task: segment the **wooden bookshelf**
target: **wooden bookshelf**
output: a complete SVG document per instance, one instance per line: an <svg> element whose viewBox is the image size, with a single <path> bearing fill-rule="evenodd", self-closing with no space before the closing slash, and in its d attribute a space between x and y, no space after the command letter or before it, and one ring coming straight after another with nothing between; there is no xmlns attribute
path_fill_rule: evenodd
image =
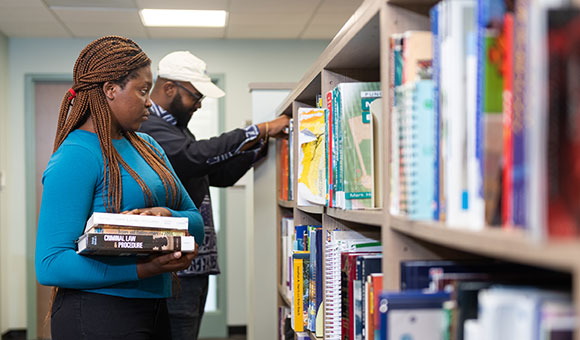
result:
<svg viewBox="0 0 580 340"><path fill-rule="evenodd" d="M324 209L325 207L318 205L314 205L316 206L297 206L296 208L301 211L304 212L311 214L322 214L324 213Z"/></svg>
<svg viewBox="0 0 580 340"><path fill-rule="evenodd" d="M291 201L278 199L278 204L280 207L287 208L291 209L294 208L294 201Z"/></svg>
<svg viewBox="0 0 580 340"><path fill-rule="evenodd" d="M384 218L382 209L372 210L346 210L334 208L326 208L326 214L334 218L339 220L380 227L384 224Z"/></svg>
<svg viewBox="0 0 580 340"><path fill-rule="evenodd" d="M469 230L465 228L452 228L441 223L412 221L404 217L392 216L387 209L390 184L388 180L383 180L382 194L384 205L383 209L371 210L345 210L320 206L304 207L288 201L278 201L279 207L292 210L296 225L303 224L321 224L324 230L339 228L357 229L361 231L379 234L383 244L383 289L394 291L399 290L400 280L400 261L422 259L491 258L556 270L572 275L572 294L577 313L580 317L580 240L566 241L534 242L520 230L505 231L500 228L487 227L482 230ZM316 96L322 94L323 107L327 107L325 93L341 82L366 81L380 81L384 92L389 88L389 37L393 34L413 30L430 30L428 11L437 1L429 0L366 0L341 29L289 95L277 109L277 114L292 114L296 123L298 107L314 107ZM382 178L389 178L390 150L387 137L383 143ZM383 122L390 122L389 109L390 105L388 96L383 96ZM383 124L382 136L389 136L389 124ZM295 157L294 174L298 173L297 157ZM298 129L294 128L294 140L298 141ZM298 155L298 145L294 142L294 155ZM293 192L297 195L297 184L294 180ZM580 340L580 332L576 332L575 339Z"/></svg>
<svg viewBox="0 0 580 340"><path fill-rule="evenodd" d="M288 298L284 293L284 291L281 285L278 285L278 292L281 299L285 305L289 307L291 306L291 302Z"/></svg>
<svg viewBox="0 0 580 340"><path fill-rule="evenodd" d="M312 331L308 330L307 332L309 335L311 339L312 340L321 340L324 338L322 337L317 337Z"/></svg>

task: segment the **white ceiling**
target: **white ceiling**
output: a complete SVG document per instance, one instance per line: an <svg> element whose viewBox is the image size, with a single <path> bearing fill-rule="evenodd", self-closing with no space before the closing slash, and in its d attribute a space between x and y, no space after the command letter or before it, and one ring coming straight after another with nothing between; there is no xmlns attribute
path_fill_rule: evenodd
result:
<svg viewBox="0 0 580 340"><path fill-rule="evenodd" d="M214 38L237 39L331 39L360 5L363 0L0 0L0 32L9 37L49 37L53 38L74 37L94 37L112 34L136 38ZM143 27L137 11L143 8L186 9L204 9L225 10L229 13L226 28L173 28Z"/></svg>

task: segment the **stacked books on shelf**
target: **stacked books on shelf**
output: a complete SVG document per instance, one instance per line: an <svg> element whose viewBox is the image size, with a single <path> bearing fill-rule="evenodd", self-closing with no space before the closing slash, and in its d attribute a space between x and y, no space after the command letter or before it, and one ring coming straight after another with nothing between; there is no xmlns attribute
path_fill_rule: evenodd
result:
<svg viewBox="0 0 580 340"><path fill-rule="evenodd" d="M370 333L374 321L373 317L376 311L372 306L376 305L372 301L379 293L382 286L381 262L382 258L380 242L354 231L334 230L328 230L324 241L325 283L324 304L325 308L324 323L324 338L336 340L347 338L351 339L360 338L365 334Z"/></svg>
<svg viewBox="0 0 580 340"><path fill-rule="evenodd" d="M78 253L84 255L149 255L153 253L164 253L177 251L190 252L195 251L195 241L193 236L188 236L188 219L184 217L169 217L142 215L120 214L95 212L88 220L84 232L77 241Z"/></svg>
<svg viewBox="0 0 580 340"><path fill-rule="evenodd" d="M467 340L482 339L572 339L575 326L575 314L569 292L570 277L547 270L500 262L468 261L406 261L401 264L401 292L381 292L377 307L379 312L378 328L375 329L375 338L386 339L401 339L405 336L415 339L463 339ZM532 287L526 284L532 281L540 286Z"/></svg>
<svg viewBox="0 0 580 340"><path fill-rule="evenodd" d="M380 82L355 82L338 84L336 88L326 94L328 108L302 108L298 110L299 162L298 185L298 206L323 205L344 209L369 209L382 207L381 186L382 143L381 136L382 112L381 101L377 101L381 96Z"/></svg>
<svg viewBox="0 0 580 340"><path fill-rule="evenodd" d="M505 2L501 0L442 0L430 10L431 31L410 31L390 36L389 93L391 118L390 143L390 213L416 220L431 220L440 221L451 227L479 230L487 225L523 229L534 239L577 236L580 232L575 194L580 186L580 178L575 173L576 128L579 117L576 100L569 94L578 88L580 58L571 51L580 47L580 31L575 27L580 20L580 10L571 7L567 0ZM348 159L346 149L338 162ZM338 203L342 205L340 193Z"/></svg>

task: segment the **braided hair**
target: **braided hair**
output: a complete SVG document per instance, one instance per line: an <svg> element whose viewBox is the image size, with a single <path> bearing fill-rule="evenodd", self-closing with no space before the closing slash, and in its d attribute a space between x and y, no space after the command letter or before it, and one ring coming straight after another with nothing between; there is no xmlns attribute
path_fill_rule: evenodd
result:
<svg viewBox="0 0 580 340"><path fill-rule="evenodd" d="M121 213L122 187L120 165L134 178L142 189L147 207L155 204L151 191L143 180L122 158L112 144L111 127L111 117L112 113L102 89L104 83L109 81L117 84L123 88L129 80L135 78L140 68L151 66L151 61L138 45L130 39L118 36L105 36L94 41L84 48L75 63L73 74L74 83L70 93L65 94L60 109L53 152L59 148L70 132L78 128L90 117L98 137L103 156L105 187L103 191L103 201L107 212ZM160 177L165 188L166 194L166 201L171 208L175 208L179 205L181 198L176 179L165 163L158 150L152 145L140 137L133 131L124 131L123 134L144 159Z"/></svg>

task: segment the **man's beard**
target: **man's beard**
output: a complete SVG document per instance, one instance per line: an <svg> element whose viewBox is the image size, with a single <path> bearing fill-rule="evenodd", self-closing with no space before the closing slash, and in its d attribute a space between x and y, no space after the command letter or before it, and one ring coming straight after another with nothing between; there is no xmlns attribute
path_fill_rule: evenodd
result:
<svg viewBox="0 0 580 340"><path fill-rule="evenodd" d="M171 102L169 106L169 112L176 120L178 126L186 126L190 120L193 114L191 110L187 110L183 104L181 95L178 91L175 96Z"/></svg>

